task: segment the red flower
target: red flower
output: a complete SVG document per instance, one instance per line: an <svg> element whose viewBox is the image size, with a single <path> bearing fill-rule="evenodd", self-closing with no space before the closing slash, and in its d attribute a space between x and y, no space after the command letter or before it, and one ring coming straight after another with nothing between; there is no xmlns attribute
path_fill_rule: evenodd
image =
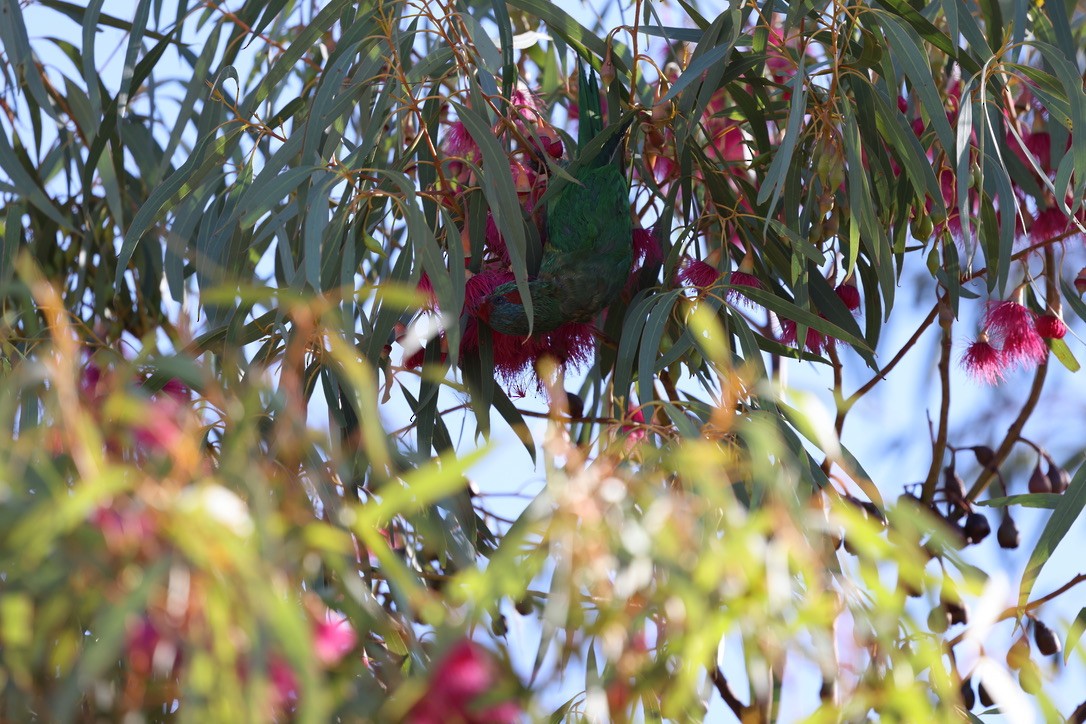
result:
<svg viewBox="0 0 1086 724"><path fill-rule="evenodd" d="M702 288L712 286L721 277L721 273L714 267L700 260L688 257L678 275L679 281L685 285Z"/></svg>
<svg viewBox="0 0 1086 724"><path fill-rule="evenodd" d="M270 659L268 665L268 678L273 687L272 693L268 702L274 711L279 712L290 707L292 701L297 700L299 687L297 677L292 668L285 660L278 656L273 655Z"/></svg>
<svg viewBox="0 0 1086 724"><path fill-rule="evenodd" d="M1053 207L1039 213L1030 228L1029 235L1031 244L1039 244L1067 234L1072 228L1071 222L1060 209Z"/></svg>
<svg viewBox="0 0 1086 724"><path fill-rule="evenodd" d="M1036 321L1036 330L1042 338L1061 339L1065 336L1068 330L1067 325L1057 316L1053 314L1048 314L1037 317Z"/></svg>
<svg viewBox="0 0 1086 724"><path fill-rule="evenodd" d="M516 722L521 712L515 702L508 701L485 708L474 705L477 699L491 690L498 682L498 671L490 653L474 642L465 639L454 646L432 672L429 688L407 715L406 721L412 724L443 724L447 722L459 722L465 724L500 724Z"/></svg>
<svg viewBox="0 0 1086 724"><path fill-rule="evenodd" d="M760 280L752 274L746 271L736 270L731 273L728 282L733 285L742 286L758 289L764 288ZM728 301L733 304L743 302L750 306L754 305L753 300L743 294L740 290L733 289L728 292Z"/></svg>
<svg viewBox="0 0 1086 724"><path fill-rule="evenodd" d="M1077 292L1081 295L1086 293L1086 267L1084 267L1077 275L1074 281L1074 285Z"/></svg>
<svg viewBox="0 0 1086 724"><path fill-rule="evenodd" d="M479 149L473 138L462 121L457 120L451 123L444 139L444 149L449 156L473 160L477 159L479 155Z"/></svg>
<svg viewBox="0 0 1086 724"><path fill-rule="evenodd" d="M314 647L317 659L325 666L334 666L349 652L354 648L357 642L357 637L353 628L348 620L343 616L329 613L325 620L316 622L314 633Z"/></svg>
<svg viewBox="0 0 1086 724"><path fill-rule="evenodd" d="M1026 307L1016 301L1006 300L998 302L989 302L984 321L985 329L999 342L1003 357L1006 363L1026 366L1039 364L1045 360L1048 350L1035 325L1035 315Z"/></svg>
<svg viewBox="0 0 1086 724"><path fill-rule="evenodd" d="M1002 352L991 344L987 332L981 332L977 339L970 344L963 356L961 362L966 372L977 380L989 384L995 384L1003 380L1007 367L1007 362Z"/></svg>
<svg viewBox="0 0 1086 724"><path fill-rule="evenodd" d="M643 267L663 262L663 255L660 243L651 230L639 228L633 231L632 241L634 256L634 268L639 269Z"/></svg>
<svg viewBox="0 0 1086 724"><path fill-rule="evenodd" d="M823 349L828 349L834 342L833 338L827 337L812 328L808 328L805 339L805 347L812 353L817 355L822 353ZM780 319L781 332L779 341L786 345L794 345L797 341L797 325L793 320Z"/></svg>

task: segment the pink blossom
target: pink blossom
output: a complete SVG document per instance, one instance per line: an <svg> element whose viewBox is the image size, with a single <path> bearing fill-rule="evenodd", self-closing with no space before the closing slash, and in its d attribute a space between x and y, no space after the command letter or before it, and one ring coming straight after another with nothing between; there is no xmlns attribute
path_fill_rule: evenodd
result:
<svg viewBox="0 0 1086 724"><path fill-rule="evenodd" d="M484 708L475 705L475 701L492 690L499 681L499 673L490 653L476 643L466 639L453 646L432 672L429 687L422 697L408 713L405 720L411 724L443 724L447 722L460 722L464 724L501 724L516 722L521 712L514 701L506 701Z"/></svg>
<svg viewBox="0 0 1086 724"><path fill-rule="evenodd" d="M1065 235L1073 228L1071 222L1060 209L1053 207L1039 213L1030 228L1029 235L1031 244L1040 244Z"/></svg>
<svg viewBox="0 0 1086 724"><path fill-rule="evenodd" d="M155 652L162 638L157 628L148 616L144 615L128 628L125 647L129 665L134 671L144 676L150 674Z"/></svg>
<svg viewBox="0 0 1086 724"><path fill-rule="evenodd" d="M702 288L711 286L719 280L721 273L714 267L703 261L688 257L678 275L680 282L686 285Z"/></svg>
<svg viewBox="0 0 1086 724"><path fill-rule="evenodd" d="M297 700L299 686L296 674L292 668L283 658L274 655L269 658L267 674L273 688L268 702L274 710L279 711L290 707L292 701Z"/></svg>
<svg viewBox="0 0 1086 724"><path fill-rule="evenodd" d="M127 627L125 649L128 665L137 675L148 677L155 671L160 674L175 675L181 663L181 652L176 642L165 637L149 616L145 613Z"/></svg>
<svg viewBox="0 0 1086 724"><path fill-rule="evenodd" d="M92 361L88 361L84 367L81 375L80 384L80 390L86 400L90 403L96 406L101 403L106 395L106 387L103 380L102 369Z"/></svg>
<svg viewBox="0 0 1086 724"><path fill-rule="evenodd" d="M1067 326L1060 317L1054 314L1048 314L1037 317L1036 321L1036 329L1042 338L1061 339L1065 336L1068 330Z"/></svg>
<svg viewBox="0 0 1086 724"><path fill-rule="evenodd" d="M985 329L999 343L1005 363L1026 366L1039 364L1046 358L1048 350L1035 325L1035 314L1017 301L1005 300L997 302L989 302L984 320Z"/></svg>
<svg viewBox="0 0 1086 724"><path fill-rule="evenodd" d="M647 432L644 426L646 421L643 412L641 408L636 408L629 413L629 420L634 424L625 424L620 427L620 432L626 436L626 448L627 452L647 437Z"/></svg>
<svg viewBox="0 0 1086 724"><path fill-rule="evenodd" d="M428 310L433 310L437 309L436 295L429 277L427 273L423 271L420 276L417 286L417 291L424 295L427 301L424 308Z"/></svg>
<svg viewBox="0 0 1086 724"><path fill-rule="evenodd" d="M763 289L764 287L761 281L751 273L741 269L732 272L728 280L729 283L735 286L739 286L748 287L756 289ZM727 298L729 302L733 304L743 302L752 307L755 303L741 291L737 289L733 289L728 292Z"/></svg>
<svg viewBox="0 0 1086 724"><path fill-rule="evenodd" d="M663 262L663 255L660 242L652 231L646 229L638 228L633 231L632 245L634 253L634 266L638 268Z"/></svg>
<svg viewBox="0 0 1086 724"><path fill-rule="evenodd" d="M444 139L444 150L450 156L457 157L473 161L477 159L479 155L478 146L462 121L457 120L451 123Z"/></svg>
<svg viewBox="0 0 1086 724"><path fill-rule="evenodd" d="M827 349L833 344L834 340L809 327L805 337L805 347L813 354L821 354L823 349ZM778 341L786 345L795 345L797 341L797 325L794 321L786 319L780 319L781 333Z"/></svg>
<svg viewBox="0 0 1086 724"><path fill-rule="evenodd" d="M325 620L316 622L314 633L314 647L317 659L325 666L334 666L349 652L354 648L357 642L357 636L350 622L343 616L330 613Z"/></svg>
<svg viewBox="0 0 1086 724"><path fill-rule="evenodd" d="M1007 368L1006 359L1000 350L991 344L987 332L982 332L977 339L970 344L962 358L961 363L966 372L976 380L989 384L996 384L1004 379Z"/></svg>

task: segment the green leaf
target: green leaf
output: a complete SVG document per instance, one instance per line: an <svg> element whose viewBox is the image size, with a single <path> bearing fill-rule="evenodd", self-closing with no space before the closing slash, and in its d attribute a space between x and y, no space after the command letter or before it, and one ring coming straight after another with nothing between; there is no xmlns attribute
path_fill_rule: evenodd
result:
<svg viewBox="0 0 1086 724"><path fill-rule="evenodd" d="M1042 493L1040 494L1023 494L993 498L985 501L976 501L976 505L1000 508L1016 505L1027 508L1054 509L1058 506L1061 496L1053 493Z"/></svg>
<svg viewBox="0 0 1086 724"><path fill-rule="evenodd" d="M1058 504L1049 518L1035 547L1031 554L1022 578L1019 595L1019 607L1023 606L1027 603L1034 584L1044 566L1086 505L1086 464L1081 464L1069 487L1061 496Z"/></svg>
<svg viewBox="0 0 1086 724"><path fill-rule="evenodd" d="M492 132L490 125L474 110L454 102L452 105L480 150L483 157L483 169L480 174L484 193L489 203L497 228L505 238L518 291L529 320L529 335L533 327L533 306L528 284L527 243L522 217L521 207L507 157L502 150Z"/></svg>
<svg viewBox="0 0 1086 724"><path fill-rule="evenodd" d="M766 214L767 219L771 216L784 186L788 171L792 165L792 157L800 139L806 107L806 89L804 67L805 56L801 56L799 69L788 83L792 93L791 104L784 140L774 154L764 181L758 193L757 202L760 205L770 201Z"/></svg>
<svg viewBox="0 0 1086 724"><path fill-rule="evenodd" d="M1084 632L1086 632L1086 607L1082 607L1069 629L1067 635L1063 648L1064 660L1065 666L1069 661L1070 657L1075 649Z"/></svg>
<svg viewBox="0 0 1086 724"><path fill-rule="evenodd" d="M1064 339L1047 339L1046 341L1053 354L1067 369L1073 373L1078 371L1082 368Z"/></svg>
<svg viewBox="0 0 1086 724"><path fill-rule="evenodd" d="M917 93L946 153L953 158L955 153L955 135L946 116L942 100L932 76L926 56L919 38L911 28L905 28L895 19L887 15L880 15L879 20L892 51Z"/></svg>

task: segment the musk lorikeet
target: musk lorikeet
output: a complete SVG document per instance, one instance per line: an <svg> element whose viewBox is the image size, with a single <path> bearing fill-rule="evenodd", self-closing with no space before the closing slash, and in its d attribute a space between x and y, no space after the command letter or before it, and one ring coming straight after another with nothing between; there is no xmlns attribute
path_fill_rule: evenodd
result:
<svg viewBox="0 0 1086 724"><path fill-rule="evenodd" d="M633 230L629 205L629 190L619 154L625 131L634 118L633 114L604 130L598 84L593 73L590 77L580 67L578 105L580 124L578 135L579 157L567 170L576 183L554 180L551 185L558 187L544 197L547 241L537 275L528 282L534 315L530 320L514 282L498 286L478 309L478 316L496 332L521 337L549 332L568 322L588 322L615 300L627 282L633 261L631 238Z"/></svg>

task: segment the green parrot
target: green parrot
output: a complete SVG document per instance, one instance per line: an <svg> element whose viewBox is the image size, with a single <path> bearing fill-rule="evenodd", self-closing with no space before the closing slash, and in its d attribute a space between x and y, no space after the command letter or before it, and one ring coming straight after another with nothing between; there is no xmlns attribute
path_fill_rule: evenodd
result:
<svg viewBox="0 0 1086 724"><path fill-rule="evenodd" d="M628 185L622 168L621 147L625 131L635 118L633 114L604 131L598 85L594 73L590 77L579 67L579 105L578 158L567 170L577 183L566 182L544 197L547 239L538 273L528 284L533 308L533 320L529 320L514 281L497 287L479 308L479 316L495 331L512 336L524 336L549 332L568 322L588 322L615 300L625 285L633 263L632 232Z"/></svg>

